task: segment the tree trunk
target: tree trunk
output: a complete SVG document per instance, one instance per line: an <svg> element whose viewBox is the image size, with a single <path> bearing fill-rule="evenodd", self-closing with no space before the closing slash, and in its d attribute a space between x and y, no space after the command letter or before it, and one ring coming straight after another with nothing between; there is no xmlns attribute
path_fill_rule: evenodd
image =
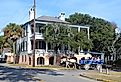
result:
<svg viewBox="0 0 121 82"><path fill-rule="evenodd" d="M58 52L58 46L59 45L55 44L56 45L54 49L55 53L54 54L54 59L53 64L56 65L56 61Z"/></svg>

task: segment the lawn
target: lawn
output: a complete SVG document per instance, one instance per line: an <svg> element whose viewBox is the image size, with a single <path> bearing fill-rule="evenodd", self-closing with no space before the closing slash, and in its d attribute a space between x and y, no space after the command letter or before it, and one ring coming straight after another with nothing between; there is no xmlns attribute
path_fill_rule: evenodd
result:
<svg viewBox="0 0 121 82"><path fill-rule="evenodd" d="M90 70L86 72L85 72L82 74L80 75L86 77L93 79L98 80L105 82L121 82L121 72L111 71L110 70L109 74L106 74L105 70L104 69L102 73L97 72L99 71Z"/></svg>
<svg viewBox="0 0 121 82"><path fill-rule="evenodd" d="M18 67L19 66L25 68L31 68L35 69L33 68L40 69L45 69L58 70L74 70L76 68L68 68L60 66L50 65L45 65L32 67L32 66L21 64L8 64L11 66L17 66Z"/></svg>

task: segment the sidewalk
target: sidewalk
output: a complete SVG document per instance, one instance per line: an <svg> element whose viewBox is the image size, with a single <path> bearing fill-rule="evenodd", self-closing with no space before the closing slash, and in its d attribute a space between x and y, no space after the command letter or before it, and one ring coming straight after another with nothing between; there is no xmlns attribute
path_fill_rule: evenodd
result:
<svg viewBox="0 0 121 82"><path fill-rule="evenodd" d="M99 81L108 82L121 82L121 72L114 71L110 71L109 74L106 74L105 70L104 69L102 73L99 73L99 71L93 70L89 70L87 71L86 71L80 74L80 76L92 79Z"/></svg>

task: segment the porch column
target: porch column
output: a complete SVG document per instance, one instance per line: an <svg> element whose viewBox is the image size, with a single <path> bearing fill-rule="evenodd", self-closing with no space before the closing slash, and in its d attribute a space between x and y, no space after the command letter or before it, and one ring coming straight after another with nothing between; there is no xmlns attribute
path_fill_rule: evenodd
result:
<svg viewBox="0 0 121 82"><path fill-rule="evenodd" d="M90 39L89 29L90 29L88 26L87 30L88 34L86 35L88 35L88 39Z"/></svg>
<svg viewBox="0 0 121 82"><path fill-rule="evenodd" d="M80 51L80 45L78 48L78 55ZM78 32L80 32L81 27L78 27Z"/></svg>
<svg viewBox="0 0 121 82"><path fill-rule="evenodd" d="M78 32L80 32L80 28L82 27L78 27Z"/></svg>

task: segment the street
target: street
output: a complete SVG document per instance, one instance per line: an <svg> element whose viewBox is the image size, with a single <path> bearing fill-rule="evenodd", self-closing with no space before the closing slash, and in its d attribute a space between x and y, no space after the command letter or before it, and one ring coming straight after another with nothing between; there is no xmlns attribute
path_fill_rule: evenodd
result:
<svg viewBox="0 0 121 82"><path fill-rule="evenodd" d="M96 81L85 78L79 76L80 73L84 71L85 70L61 70L57 71L45 69L35 69L25 68L27 69L18 67L12 67L4 66L4 64L1 65L0 63L0 82L42 82L40 81L49 82L98 82Z"/></svg>

